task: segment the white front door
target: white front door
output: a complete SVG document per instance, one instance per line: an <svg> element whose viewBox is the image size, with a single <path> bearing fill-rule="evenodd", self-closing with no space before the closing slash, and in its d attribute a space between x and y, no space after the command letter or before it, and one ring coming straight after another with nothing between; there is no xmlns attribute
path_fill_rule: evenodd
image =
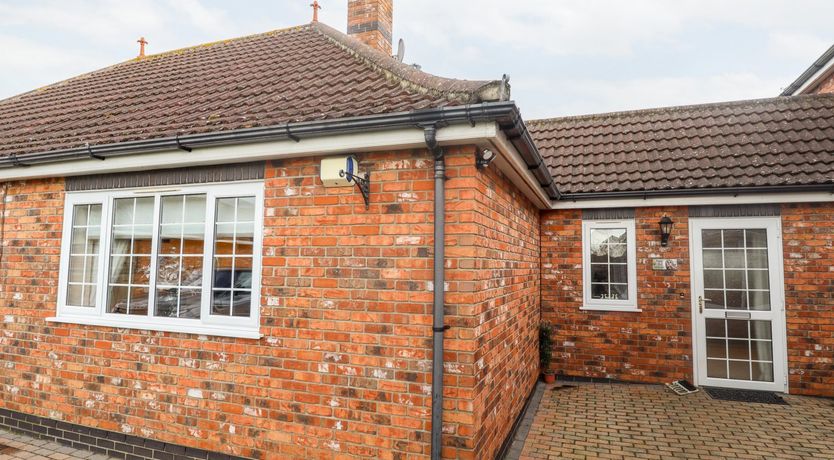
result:
<svg viewBox="0 0 834 460"><path fill-rule="evenodd" d="M693 321L696 383L700 385L786 392L786 344L780 219L776 217L752 218L694 218L690 220L693 298Z"/></svg>

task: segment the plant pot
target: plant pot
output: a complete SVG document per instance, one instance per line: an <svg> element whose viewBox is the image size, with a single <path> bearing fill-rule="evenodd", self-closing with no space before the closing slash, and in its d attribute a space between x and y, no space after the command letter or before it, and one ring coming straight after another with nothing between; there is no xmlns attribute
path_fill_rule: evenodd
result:
<svg viewBox="0 0 834 460"><path fill-rule="evenodd" d="M543 375L545 383L550 384L555 383L556 379L555 374L553 373L546 373Z"/></svg>

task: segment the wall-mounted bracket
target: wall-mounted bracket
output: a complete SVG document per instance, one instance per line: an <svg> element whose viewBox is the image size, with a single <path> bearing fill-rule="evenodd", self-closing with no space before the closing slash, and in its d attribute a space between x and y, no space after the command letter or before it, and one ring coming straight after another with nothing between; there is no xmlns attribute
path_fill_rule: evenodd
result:
<svg viewBox="0 0 834 460"><path fill-rule="evenodd" d="M16 153L11 153L10 158L14 167L29 167L30 165L26 163L21 162Z"/></svg>
<svg viewBox="0 0 834 460"><path fill-rule="evenodd" d="M176 148L190 153L193 149L181 143L179 133L176 136Z"/></svg>
<svg viewBox="0 0 834 460"><path fill-rule="evenodd" d="M89 157L92 159L103 160L101 161L105 160L105 157L98 155L94 153L93 152L89 143L86 143L86 148L88 152Z"/></svg>
<svg viewBox="0 0 834 460"><path fill-rule="evenodd" d="M364 177L356 175L351 172L343 170L339 170L339 177L345 177L349 181L354 182L359 189L363 197L365 204L366 210L369 209L370 180L370 173L365 171Z"/></svg>

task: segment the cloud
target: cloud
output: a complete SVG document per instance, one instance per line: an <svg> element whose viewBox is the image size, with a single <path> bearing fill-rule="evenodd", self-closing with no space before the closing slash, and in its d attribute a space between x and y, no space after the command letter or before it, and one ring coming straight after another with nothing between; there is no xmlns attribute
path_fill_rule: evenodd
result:
<svg viewBox="0 0 834 460"><path fill-rule="evenodd" d="M770 78L748 73L724 73L700 77L671 77L620 79L518 79L513 86L513 96L518 101L526 119L640 109L658 107L728 101L775 96L786 81L785 77Z"/></svg>

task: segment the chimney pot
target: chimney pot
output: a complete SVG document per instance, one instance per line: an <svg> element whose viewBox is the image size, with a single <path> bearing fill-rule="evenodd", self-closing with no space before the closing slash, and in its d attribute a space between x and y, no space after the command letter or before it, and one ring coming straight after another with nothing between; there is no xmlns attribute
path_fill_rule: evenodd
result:
<svg viewBox="0 0 834 460"><path fill-rule="evenodd" d="M349 35L378 50L390 55L392 54L393 4L393 0L348 0L348 18L347 31Z"/></svg>

